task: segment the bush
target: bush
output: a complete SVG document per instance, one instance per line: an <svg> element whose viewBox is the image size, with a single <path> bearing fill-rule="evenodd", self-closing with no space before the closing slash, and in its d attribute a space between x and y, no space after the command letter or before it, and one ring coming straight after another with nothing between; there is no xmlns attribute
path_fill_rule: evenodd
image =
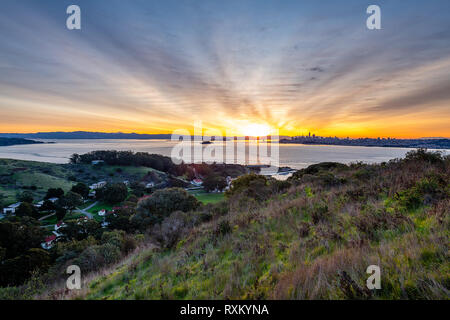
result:
<svg viewBox="0 0 450 320"><path fill-rule="evenodd" d="M232 229L230 224L228 220L222 220L218 225L215 231L216 235L225 235L229 233L231 233Z"/></svg>
<svg viewBox="0 0 450 320"><path fill-rule="evenodd" d="M268 179L264 176L252 173L252 174L243 175L233 181L231 185L230 189L225 192L225 196L228 198L235 196L239 196L251 198L260 201L267 199L272 193Z"/></svg>
<svg viewBox="0 0 450 320"><path fill-rule="evenodd" d="M158 190L149 197L145 198L138 203L137 210L137 214L132 219L134 225L141 229L154 224L159 223L166 217L175 211L181 211L185 212L194 210L200 206L200 202L193 196L182 189L178 188L171 188L167 189Z"/></svg>
<svg viewBox="0 0 450 320"><path fill-rule="evenodd" d="M211 174L205 178L203 182L203 186L206 191L209 192L216 190L216 189L220 191L224 189L227 185L226 179L223 177L218 175L212 174Z"/></svg>
<svg viewBox="0 0 450 320"><path fill-rule="evenodd" d="M316 224L320 222L325 221L329 219L330 213L326 204L323 204L319 205L314 205L314 206L311 212L311 215L313 223Z"/></svg>
<svg viewBox="0 0 450 320"><path fill-rule="evenodd" d="M437 163L441 163L445 160L444 159L441 152L430 152L423 148L420 148L416 150L412 150L406 153L405 157L405 161L423 161L435 164Z"/></svg>
<svg viewBox="0 0 450 320"><path fill-rule="evenodd" d="M80 195L84 198L87 198L89 194L90 190L88 186L86 184L82 183L78 183L72 187L71 191Z"/></svg>
<svg viewBox="0 0 450 320"><path fill-rule="evenodd" d="M183 232L188 223L186 213L180 211L176 211L166 218L163 221L160 225L156 226L153 232L156 237L158 241L160 241L165 248L172 248L178 241L183 234Z"/></svg>
<svg viewBox="0 0 450 320"><path fill-rule="evenodd" d="M128 189L126 185L122 183L117 183L113 184L108 184L103 188L99 190L97 190L97 198L106 202L107 203L111 204L115 204L123 202L127 198L128 194Z"/></svg>

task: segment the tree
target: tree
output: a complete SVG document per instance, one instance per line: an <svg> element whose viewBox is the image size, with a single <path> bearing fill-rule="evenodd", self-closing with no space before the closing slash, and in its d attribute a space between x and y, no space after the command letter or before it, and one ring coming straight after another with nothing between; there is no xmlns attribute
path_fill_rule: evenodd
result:
<svg viewBox="0 0 450 320"><path fill-rule="evenodd" d="M45 199L55 198L59 198L63 196L64 194L64 193L63 189L59 188L49 188L45 197Z"/></svg>
<svg viewBox="0 0 450 320"><path fill-rule="evenodd" d="M33 203L33 194L29 191L25 191L19 195L19 201L23 202L32 203Z"/></svg>
<svg viewBox="0 0 450 320"><path fill-rule="evenodd" d="M26 221L15 222L7 221L0 221L0 247L4 248L6 252L3 257L8 259L23 254L29 249L39 247L45 236L45 232L34 219L30 219L30 223L26 223Z"/></svg>
<svg viewBox="0 0 450 320"><path fill-rule="evenodd" d="M225 196L229 198L236 195L240 195L255 199L261 201L269 197L272 192L270 186L269 180L265 176L255 174L251 174L243 175L232 182L231 188L225 192Z"/></svg>
<svg viewBox="0 0 450 320"><path fill-rule="evenodd" d="M141 197L145 194L146 190L145 186L141 183L137 182L132 182L130 186L130 187L132 190L132 194L136 196L137 197Z"/></svg>
<svg viewBox="0 0 450 320"><path fill-rule="evenodd" d="M63 197L59 198L57 202L56 203L57 207L63 208L69 211L70 212L78 206L82 204L83 202L82 196L72 191L68 191Z"/></svg>
<svg viewBox="0 0 450 320"><path fill-rule="evenodd" d="M108 229L113 230L123 230L128 232L132 230L132 225L130 221L130 219L135 213L134 206L132 209L131 207L125 208L124 207L115 210L114 213L110 214L105 217L105 220L108 224Z"/></svg>
<svg viewBox="0 0 450 320"><path fill-rule="evenodd" d="M87 198L89 194L90 190L88 186L86 184L82 183L78 183L72 187L71 191L80 195L84 198Z"/></svg>
<svg viewBox="0 0 450 320"><path fill-rule="evenodd" d="M22 202L15 212L16 216L22 217L27 216L36 216L34 208L34 206L27 202Z"/></svg>
<svg viewBox="0 0 450 320"><path fill-rule="evenodd" d="M161 222L166 217L175 211L180 211L187 212L196 209L200 204L198 200L193 196L185 191L184 189L178 188L169 188L167 189L157 190L151 196L144 199L139 202L137 208L137 214L133 216L132 221L134 225L140 229L145 228L146 226Z"/></svg>
<svg viewBox="0 0 450 320"><path fill-rule="evenodd" d="M79 161L80 156L77 154L75 153L71 155L70 159L70 163L75 164L77 164Z"/></svg>
<svg viewBox="0 0 450 320"><path fill-rule="evenodd" d="M56 207L55 214L57 218L57 221L62 221L66 215L67 211L68 210L62 207Z"/></svg>
<svg viewBox="0 0 450 320"><path fill-rule="evenodd" d="M223 190L227 185L226 179L221 176L213 174L212 174L208 176L203 180L203 186L205 190L209 192L215 190L215 189L219 190Z"/></svg>
<svg viewBox="0 0 450 320"><path fill-rule="evenodd" d="M100 199L110 204L116 204L122 202L127 198L128 194L128 189L126 185L122 183L117 183L113 184L108 184L100 191L98 197L99 195Z"/></svg>
<svg viewBox="0 0 450 320"><path fill-rule="evenodd" d="M41 207L40 206L40 211L51 211L56 210L56 208L55 204L51 201L47 199L48 200L44 200L44 201Z"/></svg>
<svg viewBox="0 0 450 320"><path fill-rule="evenodd" d="M98 239L102 236L103 230L100 223L93 219L89 219L91 220L71 221L66 222L66 225L59 229L59 233L62 233L62 238L66 241L76 240L78 241L86 239L90 236L92 236Z"/></svg>

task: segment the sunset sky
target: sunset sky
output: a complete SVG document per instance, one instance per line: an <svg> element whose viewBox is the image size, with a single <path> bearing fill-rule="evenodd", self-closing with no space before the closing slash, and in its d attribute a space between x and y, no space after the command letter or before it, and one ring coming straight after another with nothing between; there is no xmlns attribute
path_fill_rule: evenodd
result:
<svg viewBox="0 0 450 320"><path fill-rule="evenodd" d="M315 134L345 137L450 137L450 0L414 1L300 1L280 1L254 0L225 1L71 0L45 1L1 0L0 17L0 132L74 131L78 130L112 132L169 133L176 129L190 129L195 120L201 120L206 128L228 129L228 134L249 134L252 128L278 128L283 135ZM382 13L382 30L367 30L366 25L366 8L372 4L380 5ZM67 30L66 25L66 9L71 3L81 6L82 30Z"/></svg>

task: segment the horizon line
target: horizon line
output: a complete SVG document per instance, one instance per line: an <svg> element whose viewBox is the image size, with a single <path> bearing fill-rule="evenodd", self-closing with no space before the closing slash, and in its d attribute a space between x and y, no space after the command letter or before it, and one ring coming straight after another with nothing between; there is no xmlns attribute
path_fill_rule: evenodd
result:
<svg viewBox="0 0 450 320"><path fill-rule="evenodd" d="M127 132L117 131L113 132L99 131L90 131L78 130L76 131L48 131L26 132L6 132L0 133L0 138L2 134L3 135L22 135L45 134L53 134L60 133L64 134L79 133L104 134L113 134L136 135L148 135L157 136L166 135L170 135L173 133L147 133ZM329 135L325 136L317 135L315 137L333 138L346 139L364 139L362 138L376 139L381 138L379 139L388 138L401 140L416 139L450 139L450 137L428 137L424 136L416 138L411 137L407 138L398 138L394 136L380 136L376 137L360 136L351 138L349 135L345 136L336 136ZM246 135L228 135L230 136L223 135L222 137L226 138L231 137L268 137L273 135L258 136ZM292 138L297 137L309 137L306 135L279 135L279 137L288 137ZM191 134L192 137L196 135Z"/></svg>

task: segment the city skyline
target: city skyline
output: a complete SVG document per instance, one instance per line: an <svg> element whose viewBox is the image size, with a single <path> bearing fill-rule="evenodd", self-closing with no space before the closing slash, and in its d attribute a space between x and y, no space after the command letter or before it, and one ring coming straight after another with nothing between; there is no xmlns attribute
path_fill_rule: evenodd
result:
<svg viewBox="0 0 450 320"><path fill-rule="evenodd" d="M280 135L296 136L313 132L319 136L417 138L450 136L450 2L438 0L426 2L410 1L409 5L387 1L376 1L382 12L382 30L367 30L366 25L368 2L350 1L345 3L302 1L227 1L131 1L126 4L120 1L75 1L81 8L82 30L66 29L66 8L73 3L68 1L15 1L5 0L0 15L0 132L48 132L57 131L130 132L154 134L169 133L178 129L191 129L195 121L201 120L206 128L228 130L231 135L248 135L255 130L261 133L279 129Z"/></svg>

